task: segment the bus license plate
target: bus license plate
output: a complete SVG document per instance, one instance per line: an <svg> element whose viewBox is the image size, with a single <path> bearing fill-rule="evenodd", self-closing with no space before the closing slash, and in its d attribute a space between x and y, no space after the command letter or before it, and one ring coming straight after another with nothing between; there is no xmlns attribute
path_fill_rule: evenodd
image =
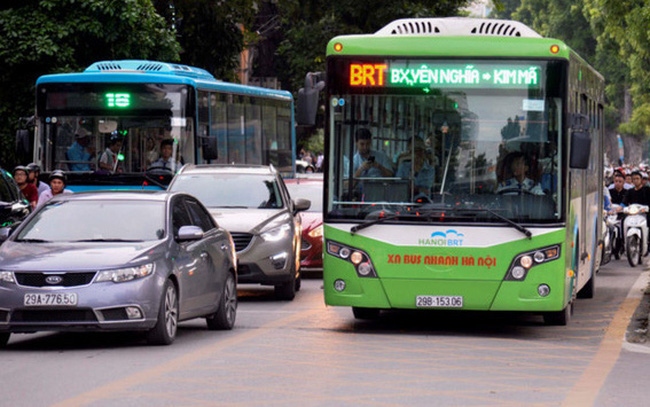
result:
<svg viewBox="0 0 650 407"><path fill-rule="evenodd" d="M463 308L463 296L416 296L416 307L433 308L443 307L446 308Z"/></svg>
<svg viewBox="0 0 650 407"><path fill-rule="evenodd" d="M24 295L24 306L77 306L77 293L32 293Z"/></svg>

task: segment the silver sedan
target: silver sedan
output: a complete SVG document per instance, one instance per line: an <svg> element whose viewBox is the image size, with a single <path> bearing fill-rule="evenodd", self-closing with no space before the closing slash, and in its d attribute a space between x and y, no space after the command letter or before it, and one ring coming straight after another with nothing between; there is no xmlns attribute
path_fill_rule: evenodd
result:
<svg viewBox="0 0 650 407"><path fill-rule="evenodd" d="M208 329L231 329L235 322L237 303L236 280L236 252L230 233L218 226L202 204L194 197L185 193L100 192L59 195L40 208L9 235L0 247L0 346L6 346L11 333L43 331L92 331L137 330L146 331L148 341L153 344L169 344L174 341L179 321L201 317L206 318Z"/></svg>

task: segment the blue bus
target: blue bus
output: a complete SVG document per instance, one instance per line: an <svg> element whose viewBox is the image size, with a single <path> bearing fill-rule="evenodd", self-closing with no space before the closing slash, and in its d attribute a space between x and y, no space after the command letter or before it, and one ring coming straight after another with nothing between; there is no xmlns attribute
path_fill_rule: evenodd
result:
<svg viewBox="0 0 650 407"><path fill-rule="evenodd" d="M65 170L68 176L68 188L74 191L130 188L164 189L175 172L152 165L161 155L161 143L173 145L171 161L177 164L235 163L240 164L273 164L284 176L295 173L295 150L294 101L290 92L224 82L216 79L206 70L181 64L141 60L96 61L81 73L50 74L39 77L36 83L35 135L33 145L34 162L41 166L44 176L56 169ZM108 168L99 164L110 145L119 145L118 150L108 155L116 162Z"/></svg>

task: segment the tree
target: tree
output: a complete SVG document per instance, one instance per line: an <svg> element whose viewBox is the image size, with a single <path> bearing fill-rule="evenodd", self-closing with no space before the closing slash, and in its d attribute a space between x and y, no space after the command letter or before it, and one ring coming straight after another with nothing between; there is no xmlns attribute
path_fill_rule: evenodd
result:
<svg viewBox="0 0 650 407"><path fill-rule="evenodd" d="M629 121L620 127L621 132L631 134L645 138L650 132L650 101L650 73L647 68L650 63L650 40L647 27L650 26L650 3L627 0L616 1L606 0L585 0L585 11L590 16L592 25L598 33L598 38L601 43L612 44L603 55L603 59L611 61L613 65L624 63L628 70L628 75L622 75L628 84L633 110L626 108L623 119ZM624 106L629 105L625 99Z"/></svg>
<svg viewBox="0 0 650 407"><path fill-rule="evenodd" d="M163 18L158 15L149 0L125 0L118 2L108 2L101 0L23 0L4 3L0 11L0 71L0 81L3 87L0 97L0 162L5 166L13 162L14 141L11 135L15 132L19 116L32 116L34 105L34 84L38 76L48 73L78 71L98 60L131 58L140 59L178 60L179 47L173 32L168 29Z"/></svg>
<svg viewBox="0 0 650 407"><path fill-rule="evenodd" d="M441 17L458 15L459 8L468 4L468 0L434 0L412 1L362 0L343 0L335 2L323 2L312 0L293 0L279 3L283 31L285 35L278 47L278 54L282 61L277 71L282 83L290 84L289 88L295 92L303 85L306 72L325 70L325 52L328 41L337 35L375 32L390 22L398 18L421 17Z"/></svg>
<svg viewBox="0 0 650 407"><path fill-rule="evenodd" d="M156 10L167 19L167 24L175 29L182 49L180 57L183 64L199 67L205 69L221 80L237 81L236 69L240 67L239 57L247 42L255 40L256 34L245 31L253 25L257 9L255 0L231 0L225 1L203 0L153 0Z"/></svg>

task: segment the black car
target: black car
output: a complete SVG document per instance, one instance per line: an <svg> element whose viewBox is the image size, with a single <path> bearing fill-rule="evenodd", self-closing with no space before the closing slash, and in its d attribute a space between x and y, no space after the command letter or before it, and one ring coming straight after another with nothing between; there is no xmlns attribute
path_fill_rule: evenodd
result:
<svg viewBox="0 0 650 407"><path fill-rule="evenodd" d="M29 203L24 197L12 176L8 171L0 168L0 228L5 227L12 227L17 225L30 214L31 210Z"/></svg>

